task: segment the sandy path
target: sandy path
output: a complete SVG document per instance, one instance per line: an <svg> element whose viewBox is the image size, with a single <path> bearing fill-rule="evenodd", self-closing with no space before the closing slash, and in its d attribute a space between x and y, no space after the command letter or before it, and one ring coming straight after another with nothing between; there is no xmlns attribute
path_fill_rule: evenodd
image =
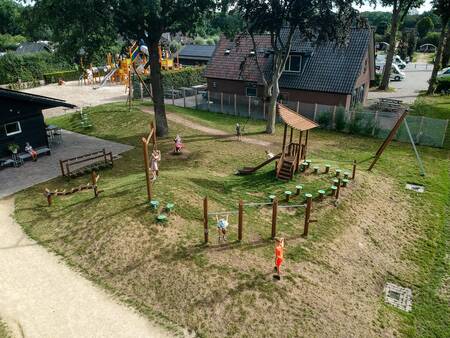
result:
<svg viewBox="0 0 450 338"><path fill-rule="evenodd" d="M20 227L10 216L14 210L14 198L0 199L0 315L17 337L102 337L169 337L169 333L146 320L131 309L117 303L108 295L78 274L59 262L58 258L48 252L26 236Z"/></svg>
<svg viewBox="0 0 450 338"><path fill-rule="evenodd" d="M200 131L207 134L216 136L221 137L235 137L235 135L232 135L224 131L217 129L204 126L182 117L180 115L170 112L166 112L166 116L169 121L177 123L189 128ZM242 137L240 142L267 147L271 146L273 144L270 142L247 137ZM153 111L147 108L141 110L147 113L153 113Z"/></svg>

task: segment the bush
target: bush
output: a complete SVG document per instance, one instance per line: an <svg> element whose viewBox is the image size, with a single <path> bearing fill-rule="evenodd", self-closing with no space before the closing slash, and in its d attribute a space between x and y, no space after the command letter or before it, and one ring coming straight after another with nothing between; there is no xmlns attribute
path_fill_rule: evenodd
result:
<svg viewBox="0 0 450 338"><path fill-rule="evenodd" d="M46 52L38 53L20 55L13 53L8 53L0 58L0 84L6 84L15 83L19 81L24 82L29 82L38 81L43 79L43 74L57 71L68 70L73 70L75 66L53 54Z"/></svg>
<svg viewBox="0 0 450 338"><path fill-rule="evenodd" d="M194 44L197 45L206 45L206 40L203 38L199 36L197 36L194 40Z"/></svg>
<svg viewBox="0 0 450 338"><path fill-rule="evenodd" d="M375 73L375 79L370 81L370 87L378 87L380 85L382 77L382 74L380 73Z"/></svg>
<svg viewBox="0 0 450 338"><path fill-rule="evenodd" d="M321 112L318 117L317 120L317 121L322 128L329 128L332 118L332 114L329 112Z"/></svg>
<svg viewBox="0 0 450 338"><path fill-rule="evenodd" d="M19 44L26 41L25 37L20 35L0 34L0 51L15 50Z"/></svg>
<svg viewBox="0 0 450 338"><path fill-rule="evenodd" d="M205 68L204 66L200 67L187 67L176 70L164 71L162 73L163 84L165 88L170 88L172 87L177 88L184 87L188 87L205 83L205 79L203 75Z"/></svg>
<svg viewBox="0 0 450 338"><path fill-rule="evenodd" d="M72 81L79 80L81 73L77 70L70 70L68 71L62 71L43 74L43 77L46 84L55 83L56 83L61 79L65 81Z"/></svg>
<svg viewBox="0 0 450 338"><path fill-rule="evenodd" d="M338 131L342 131L345 129L346 125L346 112L344 107L340 106L336 109L335 118L335 129Z"/></svg>

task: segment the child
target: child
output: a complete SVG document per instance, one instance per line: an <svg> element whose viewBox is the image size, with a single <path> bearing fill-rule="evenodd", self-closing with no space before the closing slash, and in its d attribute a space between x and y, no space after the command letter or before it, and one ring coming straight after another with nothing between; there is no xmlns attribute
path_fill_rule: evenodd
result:
<svg viewBox="0 0 450 338"><path fill-rule="evenodd" d="M156 178L159 174L159 170L158 163L161 159L161 154L159 150L155 150L152 152L151 159L151 169L153 173L153 180L156 180Z"/></svg>
<svg viewBox="0 0 450 338"><path fill-rule="evenodd" d="M228 214L225 219L223 218L219 219L219 218L216 214L217 227L219 236L218 238L218 242L220 243L222 239L225 243L226 239L226 230L229 224L228 221Z"/></svg>
<svg viewBox="0 0 450 338"><path fill-rule="evenodd" d="M183 148L183 146L182 142L181 137L177 134L176 138L174 139L175 145L175 153L180 153L182 148Z"/></svg>
<svg viewBox="0 0 450 338"><path fill-rule="evenodd" d="M275 238L275 265L274 270L277 274L273 277L279 280L281 279L281 273L280 268L283 261L284 242L284 238Z"/></svg>
<svg viewBox="0 0 450 338"><path fill-rule="evenodd" d="M241 131L241 127L239 123L236 123L236 134L238 141L241 141L242 134Z"/></svg>
<svg viewBox="0 0 450 338"><path fill-rule="evenodd" d="M25 151L31 156L32 160L32 161L36 162L37 160L37 153L32 147L29 143L30 142L27 142L25 147Z"/></svg>
<svg viewBox="0 0 450 338"><path fill-rule="evenodd" d="M267 159L270 159L274 157L275 155L268 150L265 150L266 155Z"/></svg>

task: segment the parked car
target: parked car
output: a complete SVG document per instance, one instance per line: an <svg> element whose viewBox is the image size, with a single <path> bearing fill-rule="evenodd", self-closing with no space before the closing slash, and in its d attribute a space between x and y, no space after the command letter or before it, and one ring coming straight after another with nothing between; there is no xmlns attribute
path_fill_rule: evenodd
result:
<svg viewBox="0 0 450 338"><path fill-rule="evenodd" d="M376 55L375 64L376 70L380 70L383 69L386 62L386 54ZM406 68L406 62L401 59L398 55L395 55L393 60L393 64L397 65L400 69L402 69Z"/></svg>
<svg viewBox="0 0 450 338"><path fill-rule="evenodd" d="M392 64L392 67L390 76L390 80L397 81L402 81L406 77L405 73L400 70L399 66L395 65L397 64Z"/></svg>
<svg viewBox="0 0 450 338"><path fill-rule="evenodd" d="M438 72L437 76L436 78L438 82L449 82L450 84L450 67L447 67Z"/></svg>

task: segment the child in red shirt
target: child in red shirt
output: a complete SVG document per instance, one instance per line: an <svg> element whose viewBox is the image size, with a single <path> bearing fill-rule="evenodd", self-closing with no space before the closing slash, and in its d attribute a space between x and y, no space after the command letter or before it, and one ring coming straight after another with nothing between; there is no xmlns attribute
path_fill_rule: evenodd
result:
<svg viewBox="0 0 450 338"><path fill-rule="evenodd" d="M274 269L276 273L275 278L280 279L281 277L281 273L280 268L284 258L283 256L284 248L284 238L276 238L275 241L276 241L275 250L275 265Z"/></svg>

